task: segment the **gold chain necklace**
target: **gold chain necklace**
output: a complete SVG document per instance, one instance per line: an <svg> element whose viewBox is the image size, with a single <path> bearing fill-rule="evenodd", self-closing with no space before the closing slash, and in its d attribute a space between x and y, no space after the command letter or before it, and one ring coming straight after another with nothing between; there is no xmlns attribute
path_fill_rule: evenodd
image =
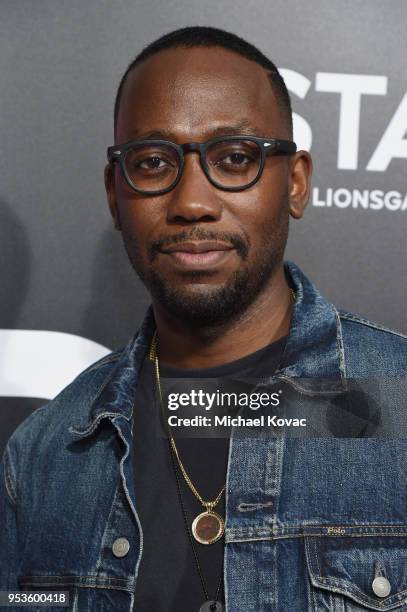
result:
<svg viewBox="0 0 407 612"><path fill-rule="evenodd" d="M212 509L219 503L226 486L225 484L214 500L211 501L203 499L192 482L182 463L173 437L168 424L167 425L171 448L176 458L182 474L187 484L196 498L206 510L195 517L191 528L194 539L202 544L211 544L219 540L222 536L224 532L224 522L222 517ZM150 349L149 358L155 363L155 372L157 385L159 392L161 406L165 423L164 405L160 378L157 339L157 331L155 331Z"/></svg>
<svg viewBox="0 0 407 612"><path fill-rule="evenodd" d="M149 355L150 360L154 362L155 366L155 373L160 402L170 441L171 448L176 458L182 474L187 484L194 495L206 510L195 517L192 526L192 533L196 541L202 544L211 544L217 541L223 536L224 530L224 519L217 513L213 509L219 502L226 487L226 483L213 501L203 499L192 482L182 463L173 437L169 426L165 418L164 407L160 377L158 353L158 349L157 330L155 330L150 348ZM295 292L290 288L291 294L295 303L296 297Z"/></svg>

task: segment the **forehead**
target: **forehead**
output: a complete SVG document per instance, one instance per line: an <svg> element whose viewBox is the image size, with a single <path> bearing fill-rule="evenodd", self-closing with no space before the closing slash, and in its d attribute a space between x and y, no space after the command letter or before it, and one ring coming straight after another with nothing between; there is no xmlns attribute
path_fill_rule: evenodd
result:
<svg viewBox="0 0 407 612"><path fill-rule="evenodd" d="M285 132L280 110L265 69L256 63L234 52L219 47L201 48L181 48L163 50L143 61L130 72L123 88L118 116L116 140L120 142L144 136L150 132L161 131L172 135L173 139L180 141L209 138L219 127L238 124L243 121L254 129L242 129L242 133L254 131L260 136L284 137Z"/></svg>

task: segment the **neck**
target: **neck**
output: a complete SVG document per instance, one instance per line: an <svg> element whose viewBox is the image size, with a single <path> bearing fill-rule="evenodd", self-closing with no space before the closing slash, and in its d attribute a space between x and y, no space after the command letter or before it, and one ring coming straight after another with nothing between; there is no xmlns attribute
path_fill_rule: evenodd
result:
<svg viewBox="0 0 407 612"><path fill-rule="evenodd" d="M237 320L229 321L221 326L195 329L187 326L181 321L173 317L158 304L153 303L153 307L159 342L159 352L160 362L173 367L186 368L206 368L231 362L254 352L288 334L291 321L293 302L291 291L287 283L282 264L276 271L270 283L260 295Z"/></svg>

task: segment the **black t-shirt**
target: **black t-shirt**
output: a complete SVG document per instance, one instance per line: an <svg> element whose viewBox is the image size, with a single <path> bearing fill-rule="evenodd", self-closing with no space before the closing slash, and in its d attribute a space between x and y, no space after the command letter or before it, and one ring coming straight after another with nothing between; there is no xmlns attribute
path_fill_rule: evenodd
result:
<svg viewBox="0 0 407 612"><path fill-rule="evenodd" d="M138 612L197 612L206 599L197 569L190 541L186 530L177 488L168 439L157 435L157 421L160 417L159 397L156 387L154 365L147 356L141 368L135 401L133 435L134 439L135 486L136 509L143 529L143 552L138 574L134 609ZM182 438L175 438L180 458L194 485L203 499L213 500L225 484L229 443L229 438ZM223 365L204 369L182 369L160 365L160 377L165 378L213 378L235 376L260 378L272 375L280 363L286 341L285 337L245 357ZM219 580L223 570L224 537L212 544L204 545L194 540L195 547L209 598L214 599ZM177 466L182 496L190 527L194 518L205 510L189 488ZM225 518L225 492L214 510ZM224 603L223 580L218 599Z"/></svg>

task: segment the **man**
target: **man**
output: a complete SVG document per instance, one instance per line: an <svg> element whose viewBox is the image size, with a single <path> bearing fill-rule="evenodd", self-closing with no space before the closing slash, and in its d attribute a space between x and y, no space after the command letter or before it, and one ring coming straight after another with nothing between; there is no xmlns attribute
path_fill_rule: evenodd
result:
<svg viewBox="0 0 407 612"><path fill-rule="evenodd" d="M1 476L0 588L70 591L69 608L54 605L53 610L110 611L224 610L231 612L373 610L404 609L406 584L406 447L404 439L269 436L167 439L156 434L162 378L201 378L252 377L287 384L294 392L294 402L309 401L309 415L322 397L342 397L350 381L384 376L400 378L406 371L406 337L336 308L325 300L295 264L283 261L290 217L300 220L307 205L312 164L309 153L297 150L292 140L291 108L287 90L275 66L254 47L234 35L214 28L193 27L172 32L147 47L128 68L119 87L115 109L115 145L109 148L104 182L115 227L121 232L131 264L151 294L152 304L140 329L124 349L116 351L86 370L54 400L31 415L11 437L3 458ZM386 386L386 400L392 406L394 391ZM349 418L363 414L359 401L356 412L348 411Z"/></svg>

